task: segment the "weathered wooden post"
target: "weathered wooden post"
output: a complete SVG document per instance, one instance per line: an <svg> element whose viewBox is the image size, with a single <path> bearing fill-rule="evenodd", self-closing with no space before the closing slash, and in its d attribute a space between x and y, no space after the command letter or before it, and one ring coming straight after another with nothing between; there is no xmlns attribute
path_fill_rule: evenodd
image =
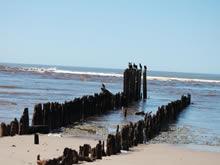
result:
<svg viewBox="0 0 220 165"><path fill-rule="evenodd" d="M63 158L61 164L70 165L75 164L77 164L79 159L79 157L77 151L73 150L69 148L64 148L63 154ZM50 164L59 164L61 163L55 162L51 163ZM48 164L49 165L49 163Z"/></svg>
<svg viewBox="0 0 220 165"><path fill-rule="evenodd" d="M29 121L28 108L25 108L23 114L20 119L19 126L19 130L18 131L19 135L27 134L28 133L29 125Z"/></svg>
<svg viewBox="0 0 220 165"><path fill-rule="evenodd" d="M11 125L9 124L6 125L7 136L10 136Z"/></svg>
<svg viewBox="0 0 220 165"><path fill-rule="evenodd" d="M143 77L143 99L146 99L147 97L147 83L146 76L147 68L148 67L144 66Z"/></svg>
<svg viewBox="0 0 220 165"><path fill-rule="evenodd" d="M135 98L132 98L136 101L138 101L138 69L135 69L135 73L134 77L135 75L134 80L134 88L133 86L134 92L134 96L133 97Z"/></svg>
<svg viewBox="0 0 220 165"><path fill-rule="evenodd" d="M95 148L96 154L96 159L102 159L102 145L100 140L99 142L96 146L96 150Z"/></svg>
<svg viewBox="0 0 220 165"><path fill-rule="evenodd" d="M5 136L7 136L7 132L6 125L3 121L0 126L0 137Z"/></svg>
<svg viewBox="0 0 220 165"><path fill-rule="evenodd" d="M18 122L16 118L15 117L14 121L11 122L11 126L10 135L13 136L17 134L18 134Z"/></svg>
<svg viewBox="0 0 220 165"><path fill-rule="evenodd" d="M123 126L120 132L121 134L121 146L123 150L127 150L128 152L129 148L129 144L128 146L129 139L128 141L129 137L128 138L129 134L129 126L127 125L125 126Z"/></svg>
<svg viewBox="0 0 220 165"><path fill-rule="evenodd" d="M36 132L34 135L34 144L39 144L39 136Z"/></svg>
<svg viewBox="0 0 220 165"><path fill-rule="evenodd" d="M42 125L43 123L43 116L42 105L40 104L36 104L34 108L34 111L32 121L32 126L37 125Z"/></svg>
<svg viewBox="0 0 220 165"><path fill-rule="evenodd" d="M111 134L109 134L107 138L107 142L106 147L107 147L106 152L107 156L110 156L116 154L116 145L115 136Z"/></svg>
<svg viewBox="0 0 220 165"><path fill-rule="evenodd" d="M116 133L115 137L116 145L116 153L120 153L121 149L121 136L119 130L119 125L117 125Z"/></svg>
<svg viewBox="0 0 220 165"><path fill-rule="evenodd" d="M102 156L106 156L105 147L105 142L103 140L102 147Z"/></svg>
<svg viewBox="0 0 220 165"><path fill-rule="evenodd" d="M123 92L125 96L126 100L126 103L124 104L128 104L130 102L131 98L131 91L132 81L131 83L132 79L132 65L133 64L129 63L129 68L128 68L124 70L124 74L123 81L124 81Z"/></svg>
<svg viewBox="0 0 220 165"><path fill-rule="evenodd" d="M135 79L135 71L132 67L132 69L130 69L129 80L129 103L131 103L132 102L134 97L134 93Z"/></svg>
<svg viewBox="0 0 220 165"><path fill-rule="evenodd" d="M96 147L95 147L91 149L91 153L90 157L91 161L95 161L96 159Z"/></svg>
<svg viewBox="0 0 220 165"><path fill-rule="evenodd" d="M142 70L142 66L143 65L139 64L140 68L138 71L138 100L142 99L141 98L141 82Z"/></svg>
<svg viewBox="0 0 220 165"><path fill-rule="evenodd" d="M88 157L91 150L91 146L88 144L84 144L84 145L79 147L79 156L83 159L86 157Z"/></svg>

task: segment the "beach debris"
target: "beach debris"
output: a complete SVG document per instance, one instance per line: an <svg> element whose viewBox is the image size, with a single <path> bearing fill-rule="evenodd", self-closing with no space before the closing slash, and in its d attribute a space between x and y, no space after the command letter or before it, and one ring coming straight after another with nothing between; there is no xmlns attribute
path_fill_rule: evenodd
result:
<svg viewBox="0 0 220 165"><path fill-rule="evenodd" d="M129 152L125 150L121 150L121 153L127 153Z"/></svg>
<svg viewBox="0 0 220 165"><path fill-rule="evenodd" d="M59 133L49 133L48 135L49 137L52 136L57 137L61 137L63 136Z"/></svg>
<svg viewBox="0 0 220 165"><path fill-rule="evenodd" d="M141 112L135 112L135 115L140 115L144 116L145 114L145 112L143 111L139 111Z"/></svg>
<svg viewBox="0 0 220 165"><path fill-rule="evenodd" d="M40 154L38 154L37 157L37 165L46 165L46 164L48 160L40 160Z"/></svg>

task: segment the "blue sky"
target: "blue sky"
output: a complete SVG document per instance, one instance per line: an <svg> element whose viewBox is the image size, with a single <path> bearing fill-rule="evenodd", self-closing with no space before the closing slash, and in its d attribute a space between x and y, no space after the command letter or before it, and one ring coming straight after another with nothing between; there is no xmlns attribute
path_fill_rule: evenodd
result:
<svg viewBox="0 0 220 165"><path fill-rule="evenodd" d="M39 64L77 66L103 67L110 68L122 68L126 67L129 61L146 64L150 70L187 72L210 73L215 73L220 74L220 0L154 0L150 1L144 0L137 0L133 1L129 0L58 0L13 0L7 1L1 0L0 5L0 62Z"/></svg>

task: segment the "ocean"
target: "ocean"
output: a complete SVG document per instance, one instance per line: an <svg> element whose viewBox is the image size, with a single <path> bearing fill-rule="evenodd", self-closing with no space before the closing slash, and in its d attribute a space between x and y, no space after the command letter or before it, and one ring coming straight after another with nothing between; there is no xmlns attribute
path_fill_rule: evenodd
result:
<svg viewBox="0 0 220 165"><path fill-rule="evenodd" d="M170 72L147 71L147 100L133 103L128 109L128 114L125 119L121 109L114 110L100 116L94 116L89 118L84 122L79 123L57 130L58 134L67 137L83 137L100 139L104 139L109 132L114 132L118 124L122 125L142 119L144 116L136 116L134 112L141 111L155 113L159 106L165 105L174 100L180 99L181 95L190 93L192 97L192 104L180 114L178 120L172 123L170 128L149 142L151 143L165 143L199 149L204 149L209 151L220 152L220 75ZM101 86L103 82L107 89L113 93L122 92L123 88L123 69L116 69L96 68L82 67L60 66L45 65L17 64L0 63L0 122L4 122L8 123L16 117L19 119L25 107L29 107L29 114L31 118L35 104L39 103L54 102L62 103L84 95L90 95L101 92Z"/></svg>

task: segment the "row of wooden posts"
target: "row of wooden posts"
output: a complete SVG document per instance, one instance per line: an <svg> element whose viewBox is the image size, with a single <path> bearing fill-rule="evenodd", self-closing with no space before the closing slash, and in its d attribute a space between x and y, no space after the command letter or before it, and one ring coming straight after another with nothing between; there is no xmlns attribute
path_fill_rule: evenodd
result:
<svg viewBox="0 0 220 165"><path fill-rule="evenodd" d="M22 135L27 134L31 134L36 132L43 133L47 133L52 130L67 126L67 125L72 124L77 121L81 121L86 119L87 117L98 114L102 114L110 110L118 109L122 106L125 106L126 104L125 98L123 93L118 93L114 95L110 93L106 88L102 92L93 96L84 96L81 98L76 98L72 101L66 102L62 104L55 102L50 103L50 102L42 104L35 104L34 111L31 126L29 126L29 121L28 108L25 108L23 113L20 119L20 123L16 118L12 122L6 125L3 121L1 124L0 131L0 136L13 136L16 134Z"/></svg>
<svg viewBox="0 0 220 165"><path fill-rule="evenodd" d="M27 134L32 134L37 132L42 133L47 133L52 130L64 127L77 121L84 120L88 117L99 114L102 114L110 110L119 109L123 106L125 107L129 105L131 102L141 100L141 80L142 66L138 69L134 63L133 65L129 63L129 67L124 71L124 85L123 92L119 93L113 94L107 90L103 84L101 93L88 96L84 96L80 98L76 98L72 101L69 101L62 104L55 102L50 102L42 104L35 104L34 111L31 126L29 124L29 117L28 108L25 108L19 122L16 118L10 123L6 125L3 121L0 126L0 136L13 136L16 134L22 135ZM144 66L143 79L143 94L145 100L146 98L146 66Z"/></svg>
<svg viewBox="0 0 220 165"><path fill-rule="evenodd" d="M133 101L137 101L141 99L142 98L141 91L141 84L142 70L142 66L143 65L139 64L140 68L138 69L137 65L129 63L129 66L126 70L125 68L124 74L123 91L127 99L128 104L129 103ZM143 99L146 99L147 97L147 93L146 78L146 74L147 68L148 67L144 66L143 77Z"/></svg>
<svg viewBox="0 0 220 165"><path fill-rule="evenodd" d="M150 140L151 139L162 131L164 127L168 127L169 123L176 120L180 112L184 110L191 102L191 97L188 93L188 96L182 96L180 100L173 101L167 105L159 107L157 112L153 115L150 113L145 114L144 120L140 120L135 123L130 122L130 124L123 126L119 131L119 126L117 126L116 134L108 134L106 142L106 147L104 142L99 141L97 145L93 149L89 144L85 144L79 147L79 153L75 150L69 148L65 148L62 156L55 158L47 160L41 160L39 155L37 160L39 164L50 165L69 165L76 164L80 161L86 161L91 162L97 159L102 159L103 156L109 156L117 154L124 150L128 151L130 147L136 146Z"/></svg>

